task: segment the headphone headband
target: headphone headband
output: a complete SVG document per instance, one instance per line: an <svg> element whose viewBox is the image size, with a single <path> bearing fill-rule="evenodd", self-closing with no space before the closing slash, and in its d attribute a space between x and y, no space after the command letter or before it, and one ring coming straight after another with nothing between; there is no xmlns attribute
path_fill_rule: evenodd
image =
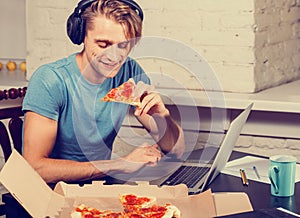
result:
<svg viewBox="0 0 300 218"><path fill-rule="evenodd" d="M74 14L75 14L79 16L83 13L86 8L90 6L94 1L95 3L95 0L83 0L79 2L77 6L74 10Z"/></svg>
<svg viewBox="0 0 300 218"><path fill-rule="evenodd" d="M89 7L93 2L98 1L96 0L81 0L78 4L74 11L69 17L67 21L67 33L72 42L79 45L83 42L85 33L85 26L86 26L85 22L82 18L81 16L85 9ZM143 22L143 20L144 16L143 11L139 5L135 2L132 0L115 0L121 2L122 2L126 4L132 8L138 15Z"/></svg>

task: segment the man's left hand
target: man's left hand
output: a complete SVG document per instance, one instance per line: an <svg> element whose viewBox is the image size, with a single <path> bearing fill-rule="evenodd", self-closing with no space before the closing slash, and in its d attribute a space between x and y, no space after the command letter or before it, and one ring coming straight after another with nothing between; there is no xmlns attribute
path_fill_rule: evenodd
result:
<svg viewBox="0 0 300 218"><path fill-rule="evenodd" d="M166 108L163 102L159 93L154 90L154 86L152 85L145 84L144 82L140 81L136 84L136 88L134 92L134 96L140 97L141 103L140 107L137 107L134 114L137 116L141 116L147 114L151 115L156 114L161 116L165 116L169 115L169 112Z"/></svg>

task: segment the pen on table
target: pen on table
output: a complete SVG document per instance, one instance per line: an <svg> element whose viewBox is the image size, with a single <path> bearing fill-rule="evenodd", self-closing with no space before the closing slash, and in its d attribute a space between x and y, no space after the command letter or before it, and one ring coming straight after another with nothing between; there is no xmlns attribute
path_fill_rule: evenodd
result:
<svg viewBox="0 0 300 218"><path fill-rule="evenodd" d="M242 169L240 169L240 172L243 185L248 186L249 184L248 179L247 179L245 171Z"/></svg>
<svg viewBox="0 0 300 218"><path fill-rule="evenodd" d="M253 169L258 179L260 179L260 175L258 173L256 166L253 166Z"/></svg>

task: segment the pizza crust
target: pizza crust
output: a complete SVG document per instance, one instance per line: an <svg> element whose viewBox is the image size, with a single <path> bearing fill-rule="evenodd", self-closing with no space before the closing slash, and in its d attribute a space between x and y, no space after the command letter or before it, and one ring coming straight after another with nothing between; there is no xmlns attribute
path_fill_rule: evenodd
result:
<svg viewBox="0 0 300 218"><path fill-rule="evenodd" d="M165 206L167 207L167 211L165 215L161 218L180 218L181 214L180 210L175 206L173 205L167 205L169 206Z"/></svg>
<svg viewBox="0 0 300 218"><path fill-rule="evenodd" d="M79 212L73 211L71 214L71 218L82 218L81 212Z"/></svg>

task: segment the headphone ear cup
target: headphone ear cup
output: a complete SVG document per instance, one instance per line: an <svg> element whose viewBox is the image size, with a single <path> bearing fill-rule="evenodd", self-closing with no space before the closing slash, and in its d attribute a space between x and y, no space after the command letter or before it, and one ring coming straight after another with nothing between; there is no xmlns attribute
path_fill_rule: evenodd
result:
<svg viewBox="0 0 300 218"><path fill-rule="evenodd" d="M83 19L79 16L73 13L73 14L70 15L67 21L67 33L69 37L73 43L79 45L83 42L85 34L85 23Z"/></svg>

